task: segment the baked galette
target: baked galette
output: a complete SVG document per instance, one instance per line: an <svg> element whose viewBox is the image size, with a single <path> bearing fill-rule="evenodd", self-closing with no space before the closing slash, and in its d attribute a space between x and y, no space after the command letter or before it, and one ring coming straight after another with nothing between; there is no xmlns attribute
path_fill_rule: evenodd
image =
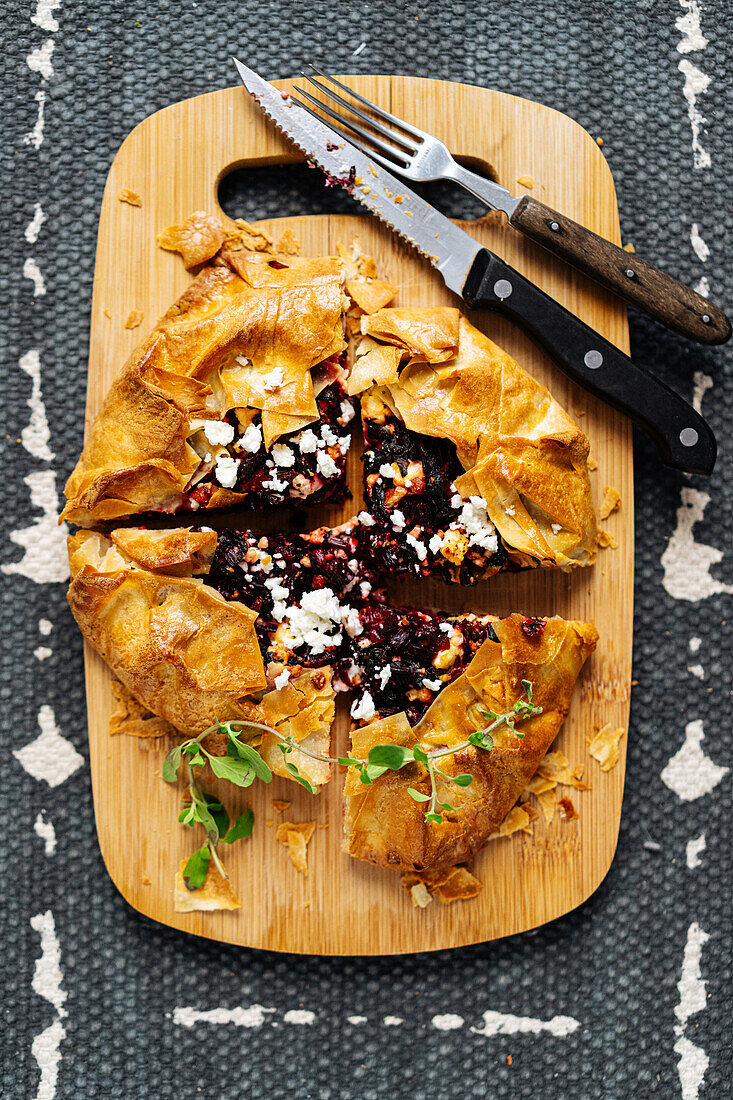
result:
<svg viewBox="0 0 733 1100"><path fill-rule="evenodd" d="M269 255L224 249L213 265L205 267L137 349L110 390L65 490L68 499L62 518L83 527L140 513L194 511L244 503L268 507L289 502L342 501L347 493L344 471L355 405L345 390L344 309L351 303L344 293L344 269L338 258L280 260Z"/></svg>
<svg viewBox="0 0 733 1100"><path fill-rule="evenodd" d="M440 772L436 773L437 805L448 801L452 808L441 813L438 821L426 820L424 809L431 792L427 770L418 762L385 773L366 785L355 770L348 770L345 788L345 850L356 858L401 870L429 871L451 866L471 858L495 831L533 775L564 721L581 666L597 644L598 635L592 624L552 618L542 621L542 629L528 635L522 615L499 619L491 617L492 635L479 647L463 673L443 689L418 723L412 726L404 710L352 731L351 755L366 759L372 746L392 744L413 748L417 743L425 752L466 746L440 757ZM493 730L491 751L465 742L488 721L485 715L511 712L525 695L524 681L532 684L532 702L542 710L513 729L506 723ZM469 785L455 785L448 776L472 776Z"/></svg>
<svg viewBox="0 0 733 1100"><path fill-rule="evenodd" d="M588 474L589 441L549 393L501 349L470 324L456 308L387 308L361 318L362 336L348 382L348 393L360 396L365 444L363 459L366 511L361 514L363 547L375 567L386 572L441 576L445 580L469 585L503 570L542 565L566 568L593 562L598 531Z"/></svg>

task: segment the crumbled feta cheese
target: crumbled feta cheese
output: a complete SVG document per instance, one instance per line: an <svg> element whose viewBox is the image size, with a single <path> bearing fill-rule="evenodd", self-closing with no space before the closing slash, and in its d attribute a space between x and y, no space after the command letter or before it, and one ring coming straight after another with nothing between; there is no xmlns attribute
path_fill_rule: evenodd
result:
<svg viewBox="0 0 733 1100"><path fill-rule="evenodd" d="M295 457L291 449L287 446L283 444L275 444L272 448L272 456L277 466L287 468L295 465Z"/></svg>
<svg viewBox="0 0 733 1100"><path fill-rule="evenodd" d="M213 533L214 529L211 528L207 526L200 526L198 530L202 533Z"/></svg>
<svg viewBox="0 0 733 1100"><path fill-rule="evenodd" d="M323 424L321 431L321 436L328 446L335 446L338 442L338 437L328 424Z"/></svg>
<svg viewBox="0 0 733 1100"><path fill-rule="evenodd" d="M341 616L343 625L349 637L356 637L362 634L363 628L359 615L356 609L349 607L343 607Z"/></svg>
<svg viewBox="0 0 733 1100"><path fill-rule="evenodd" d="M288 609L287 604L284 600L279 600L274 602L273 611L273 617L277 622L282 622L286 615Z"/></svg>
<svg viewBox="0 0 733 1100"><path fill-rule="evenodd" d="M215 471L215 477L221 486L227 488L233 488L236 483L240 460L232 458L229 454L221 454L217 460Z"/></svg>
<svg viewBox="0 0 733 1100"><path fill-rule="evenodd" d="M438 679L431 680L423 677L422 683L425 687L432 691L440 691L444 685L442 681Z"/></svg>
<svg viewBox="0 0 733 1100"><path fill-rule="evenodd" d="M447 634L453 634L457 628L451 623L443 622L439 624L439 630Z"/></svg>
<svg viewBox="0 0 733 1100"><path fill-rule="evenodd" d="M463 498L458 493L454 493L451 499L451 507L455 509L459 509L463 507L464 502Z"/></svg>
<svg viewBox="0 0 733 1100"><path fill-rule="evenodd" d="M395 472L395 464L391 464L383 463L379 469L379 474L383 477L389 479L394 479L399 473L399 468L397 468L397 472Z"/></svg>
<svg viewBox="0 0 733 1100"><path fill-rule="evenodd" d="M427 558L427 549L424 543L411 534L406 534L406 541L415 551L420 562L423 561Z"/></svg>
<svg viewBox="0 0 733 1100"><path fill-rule="evenodd" d="M248 453L255 453L259 450L263 440L261 428L257 424L250 423L238 441L240 446Z"/></svg>
<svg viewBox="0 0 733 1100"><path fill-rule="evenodd" d="M370 514L365 511L360 511L357 518L362 526L369 527L375 525L375 520Z"/></svg>
<svg viewBox="0 0 733 1100"><path fill-rule="evenodd" d="M377 675L380 685L381 690L385 690L384 689L391 676L391 664L386 664Z"/></svg>
<svg viewBox="0 0 733 1100"><path fill-rule="evenodd" d="M338 445L342 455L345 455L348 451L350 447L351 443L351 436L345 436L343 437L338 437Z"/></svg>
<svg viewBox="0 0 733 1100"><path fill-rule="evenodd" d="M275 392L283 385L284 381L283 369L277 365L273 370L266 375L263 380L264 388L266 392Z"/></svg>
<svg viewBox="0 0 733 1100"><path fill-rule="evenodd" d="M318 440L314 432L309 428L301 432L294 440L302 454L314 453L317 448Z"/></svg>
<svg viewBox="0 0 733 1100"><path fill-rule="evenodd" d="M466 531L469 536L469 544L478 546L492 553L498 549L498 540L495 529L488 516L486 501L480 496L474 495L463 503L462 509L457 521Z"/></svg>
<svg viewBox="0 0 733 1100"><path fill-rule="evenodd" d="M321 653L327 648L341 641L342 608L332 589L327 587L307 592L302 596L300 606L289 606L285 612L293 639L294 646L305 644L315 656Z"/></svg>
<svg viewBox="0 0 733 1100"><path fill-rule="evenodd" d="M350 711L351 717L357 720L362 719L369 722L376 714L376 709L371 694L367 691L360 700L356 701L352 706Z"/></svg>
<svg viewBox="0 0 733 1100"><path fill-rule="evenodd" d="M329 478L338 475L339 469L333 458L325 452L320 451L317 453L316 466L319 474L325 478Z"/></svg>
<svg viewBox="0 0 733 1100"><path fill-rule="evenodd" d="M198 501L192 498L189 501L188 507L192 510L195 511L199 509L200 505Z"/></svg>
<svg viewBox="0 0 733 1100"><path fill-rule="evenodd" d="M363 581L359 583L360 593L363 599L366 599L369 595L371 593L372 587L371 583L367 581Z"/></svg>
<svg viewBox="0 0 733 1100"><path fill-rule="evenodd" d="M289 595L289 589L283 585L280 578L274 577L267 577L264 582L265 586L269 589L272 597L274 601L285 600Z"/></svg>
<svg viewBox="0 0 733 1100"><path fill-rule="evenodd" d="M406 526L406 520L404 515L401 510L395 509L391 514L391 518L392 526L398 531L404 530Z"/></svg>
<svg viewBox="0 0 733 1100"><path fill-rule="evenodd" d="M289 670L285 669L279 675L274 678L274 685L276 689L280 690L286 686L290 681L290 674Z"/></svg>
<svg viewBox="0 0 733 1100"><path fill-rule="evenodd" d="M243 367L250 365L250 360L244 355L239 354L235 357L238 364Z"/></svg>
<svg viewBox="0 0 733 1100"><path fill-rule="evenodd" d="M276 492L281 492L286 489L287 489L288 485L287 481L280 480L275 472L271 478L262 482L262 488Z"/></svg>
<svg viewBox="0 0 733 1100"><path fill-rule="evenodd" d="M506 514L510 516L514 516L516 511L515 505L507 505L505 509Z"/></svg>
<svg viewBox="0 0 733 1100"><path fill-rule="evenodd" d="M207 420L204 426L204 433L208 442L213 445L221 445L225 446L232 442L234 435L234 429L227 421L219 421Z"/></svg>
<svg viewBox="0 0 733 1100"><path fill-rule="evenodd" d="M346 400L342 401L340 406L341 416L340 418L344 425L349 424L355 415L355 411L351 403Z"/></svg>
<svg viewBox="0 0 733 1100"><path fill-rule="evenodd" d="M557 533L562 530L562 525L558 523L554 523L551 525L554 533Z"/></svg>
<svg viewBox="0 0 733 1100"><path fill-rule="evenodd" d="M439 552L443 544L443 537L439 534L434 534L429 541L429 548L432 553L436 553Z"/></svg>

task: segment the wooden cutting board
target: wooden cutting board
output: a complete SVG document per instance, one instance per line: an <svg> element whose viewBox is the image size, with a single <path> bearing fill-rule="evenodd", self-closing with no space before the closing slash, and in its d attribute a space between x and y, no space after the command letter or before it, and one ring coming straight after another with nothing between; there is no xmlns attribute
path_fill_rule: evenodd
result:
<svg viewBox="0 0 733 1100"><path fill-rule="evenodd" d="M181 795L159 778L167 744L108 733L113 700L108 669L87 644L86 673L94 803L101 850L113 882L133 908L165 924L212 939L272 950L320 954L387 954L449 948L521 932L567 913L594 892L608 871L616 845L623 790L625 743L616 769L605 774L587 752L587 740L602 724L627 727L630 688L633 582L633 498L631 428L626 420L572 384L520 330L486 312L471 319L552 390L588 434L598 466L592 477L598 503L607 484L620 490L623 508L606 522L619 547L600 551L596 567L567 574L547 569L500 577L472 589L449 588L436 582L399 584L399 601L449 610L562 616L596 621L602 640L578 682L571 712L557 742L572 764L583 763L591 791L568 791L580 816L574 821L535 819L532 832L490 842L473 866L485 887L476 900L414 910L395 873L358 863L341 852L341 773L315 798L283 779L235 792L222 785L222 797L232 815L251 805L256 819L253 838L236 844L223 855L242 908L234 912L179 914L173 910L173 873L203 839L177 823ZM298 159L239 86L178 103L147 118L125 140L110 170L101 211L93 299L87 410L87 428L109 386L142 335L191 281L178 256L156 248L156 232L198 209L218 211L217 183L234 167L280 164ZM536 103L476 87L415 78L364 76L344 78L362 93L445 140L456 154L490 167L501 182L518 193L518 177L532 177L532 194L614 242L620 241L614 186L607 163L593 139L571 119ZM291 226L306 255L328 254L357 236L380 270L401 287L397 305L454 304L436 273L355 204L355 215L298 217L260 223L273 236ZM625 307L521 237L493 215L468 225L469 231L623 350L629 350ZM308 850L309 876L297 873L274 831L281 817L318 823ZM337 522L358 510L362 494L358 445L349 457L353 503L309 511L308 526ZM340 753L347 747L347 715L342 696L335 737ZM118 201L124 187L142 196L140 209ZM143 311L142 327L130 331L123 326L131 310ZM279 818L271 806L272 798L290 799L292 806ZM241 526L258 525L257 514L242 513ZM227 521L207 513L210 526Z"/></svg>

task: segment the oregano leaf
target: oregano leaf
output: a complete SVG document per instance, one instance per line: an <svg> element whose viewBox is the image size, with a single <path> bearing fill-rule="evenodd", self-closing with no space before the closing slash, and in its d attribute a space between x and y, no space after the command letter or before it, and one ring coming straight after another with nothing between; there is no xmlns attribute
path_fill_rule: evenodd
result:
<svg viewBox="0 0 733 1100"><path fill-rule="evenodd" d="M206 879L211 856L209 847L206 843L192 855L188 860L183 871L183 878L187 889L192 892L201 888L204 884Z"/></svg>
<svg viewBox="0 0 733 1100"><path fill-rule="evenodd" d="M169 783L176 783L178 772L182 757L182 746L179 744L173 747L168 753L165 759L162 770L162 778Z"/></svg>
<svg viewBox="0 0 733 1100"><path fill-rule="evenodd" d="M429 801L430 796L418 791L412 787L408 787L408 793L413 800L417 802L424 802Z"/></svg>
<svg viewBox="0 0 733 1100"><path fill-rule="evenodd" d="M222 839L223 843L230 844L241 838L249 837L252 833L254 822L254 814L251 809L247 809L237 819Z"/></svg>

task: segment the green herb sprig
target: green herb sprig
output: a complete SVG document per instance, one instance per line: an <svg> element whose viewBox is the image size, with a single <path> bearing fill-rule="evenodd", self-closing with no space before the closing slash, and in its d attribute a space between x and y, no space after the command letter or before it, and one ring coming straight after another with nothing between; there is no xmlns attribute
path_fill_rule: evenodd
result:
<svg viewBox="0 0 733 1100"><path fill-rule="evenodd" d="M227 833L221 827L223 808L213 796L204 793L194 775L193 768L202 768L208 763L215 775L243 787L249 787L256 778L269 783L273 773L258 751L240 738L245 731L270 734L277 739L286 769L292 778L314 795L317 790L289 758L295 749L314 760L356 769L362 784L369 785L388 771L397 771L414 762L426 770L430 785L429 795L411 786L407 792L414 801L425 805L424 816L427 822L439 824L443 821L443 812L455 811L456 807L438 797L438 777L460 788L468 787L474 779L470 773L450 774L442 770L437 762L471 747L491 751L494 746L493 733L504 725L521 740L525 735L515 725L542 713L542 708L533 704L533 684L527 680L521 680L527 698L518 701L505 713L478 708L487 725L470 733L466 740L452 747L425 751L418 743L412 747L389 744L372 746L366 758L332 757L313 752L268 725L248 720L234 720L216 723L197 736L171 748L163 767L163 778L168 782L176 782L179 768L184 761L188 775L191 804L178 818L185 824L202 824L206 832L207 842L189 861L192 881L205 880L209 859L213 858L220 870L224 874L216 853L219 840L229 844L229 835L240 825L241 817ZM218 732L227 737L227 756L214 756L204 748L202 741L212 732ZM241 826L237 836L250 835L252 817L248 832Z"/></svg>

